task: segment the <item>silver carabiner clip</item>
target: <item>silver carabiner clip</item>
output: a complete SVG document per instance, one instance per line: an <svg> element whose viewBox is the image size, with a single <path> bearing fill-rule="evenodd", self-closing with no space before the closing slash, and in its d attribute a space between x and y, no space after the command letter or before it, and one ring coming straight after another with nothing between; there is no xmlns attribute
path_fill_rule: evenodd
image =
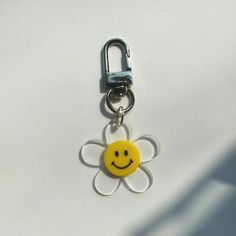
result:
<svg viewBox="0 0 236 236"><path fill-rule="evenodd" d="M108 88L113 88L116 93L117 91L117 95L121 95L122 96L122 91L124 87L129 87L133 84L132 77L132 70L130 58L130 51L128 45L123 40L119 39L112 39L108 41L107 42L104 47L104 68L105 86ZM124 71L114 72L110 72L109 66L109 62L108 49L112 46L117 46L121 48L122 50L123 56L125 60L125 64L126 68ZM119 92L119 87L120 88L120 93Z"/></svg>
<svg viewBox="0 0 236 236"><path fill-rule="evenodd" d="M107 94L106 95L106 102L109 108L120 117L120 112L122 108L123 115L122 116L129 111L130 111L134 104L135 100L134 94L130 88L133 83L132 70L130 58L130 50L126 42L125 42L121 39L115 38L117 39L112 39L106 42L104 46L103 52L104 66L104 72L105 86L108 90ZM117 46L121 48L122 50L125 67L126 68L122 71L116 72L110 72L109 66L109 62L108 49L112 46ZM122 107L116 108L112 105L111 98L112 94L113 95L117 97L122 97L126 95L129 96L130 104L125 108ZM123 116L121 120L121 124L123 120Z"/></svg>

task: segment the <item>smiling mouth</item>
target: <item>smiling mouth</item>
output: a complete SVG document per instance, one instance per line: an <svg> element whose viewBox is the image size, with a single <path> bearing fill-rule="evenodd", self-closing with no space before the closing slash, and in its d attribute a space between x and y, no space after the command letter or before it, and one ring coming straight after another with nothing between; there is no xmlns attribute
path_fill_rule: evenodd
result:
<svg viewBox="0 0 236 236"><path fill-rule="evenodd" d="M129 167L133 162L134 161L130 159L130 162L126 165L121 167L116 165L114 161L113 161L111 165L112 165L119 169L124 169Z"/></svg>

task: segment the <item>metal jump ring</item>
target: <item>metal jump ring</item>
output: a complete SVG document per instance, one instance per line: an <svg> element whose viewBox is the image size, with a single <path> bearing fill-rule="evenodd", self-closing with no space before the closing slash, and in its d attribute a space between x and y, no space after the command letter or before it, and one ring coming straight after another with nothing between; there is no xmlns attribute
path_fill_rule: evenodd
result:
<svg viewBox="0 0 236 236"><path fill-rule="evenodd" d="M118 109L117 116L117 121L116 121L119 128L122 124L124 119L124 109L121 105Z"/></svg>
<svg viewBox="0 0 236 236"><path fill-rule="evenodd" d="M130 101L129 105L125 108L124 109L124 113L126 113L131 110L135 102L135 98L134 94L130 88L127 88L127 92L126 92L129 96L130 97ZM118 113L119 112L119 108L116 108L112 105L111 100L110 98L113 93L112 89L108 90L108 91L106 95L106 101L107 105L110 109L112 111L115 113Z"/></svg>

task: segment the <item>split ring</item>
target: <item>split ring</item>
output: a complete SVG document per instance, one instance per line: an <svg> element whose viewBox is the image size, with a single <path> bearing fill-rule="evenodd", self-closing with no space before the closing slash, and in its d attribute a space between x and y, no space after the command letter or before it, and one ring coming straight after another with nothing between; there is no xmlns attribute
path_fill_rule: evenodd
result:
<svg viewBox="0 0 236 236"><path fill-rule="evenodd" d="M124 114L130 111L132 108L135 102L135 98L134 94L130 88L127 88L127 92L125 94L129 95L128 96L130 101L128 106L123 110ZM115 108L112 104L111 100L111 96L114 94L112 89L109 89L106 95L106 102L108 107L109 107L112 112L117 113L119 112L119 108Z"/></svg>

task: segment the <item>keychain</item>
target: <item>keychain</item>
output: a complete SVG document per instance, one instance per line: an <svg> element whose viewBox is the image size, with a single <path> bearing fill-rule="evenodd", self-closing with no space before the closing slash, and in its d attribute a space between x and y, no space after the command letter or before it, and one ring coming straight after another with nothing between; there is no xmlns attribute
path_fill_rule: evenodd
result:
<svg viewBox="0 0 236 236"><path fill-rule="evenodd" d="M124 117L132 108L135 102L135 96L131 89L133 83L132 70L130 59L130 50L126 43L120 39L110 39L105 45L103 49L104 69L104 85L107 90L106 97L106 103L108 107L115 115L115 119L110 122L104 129L104 141L96 140L89 141L82 146L80 153L80 157L83 163L92 167L98 167L99 171L95 176L93 183L94 189L99 193L103 195L111 195L118 189L121 183L133 192L140 193L144 192L152 185L153 179L151 172L142 164L150 161L158 155L161 147L155 137L149 135L145 135L133 140L131 136L131 128L129 123L124 122ZM116 46L121 48L123 55L122 59L125 59L125 63L126 69L119 72L110 72L109 67L108 49L112 46ZM120 106L117 108L113 105L112 101L123 98L126 95L129 99L129 105L126 107Z"/></svg>

